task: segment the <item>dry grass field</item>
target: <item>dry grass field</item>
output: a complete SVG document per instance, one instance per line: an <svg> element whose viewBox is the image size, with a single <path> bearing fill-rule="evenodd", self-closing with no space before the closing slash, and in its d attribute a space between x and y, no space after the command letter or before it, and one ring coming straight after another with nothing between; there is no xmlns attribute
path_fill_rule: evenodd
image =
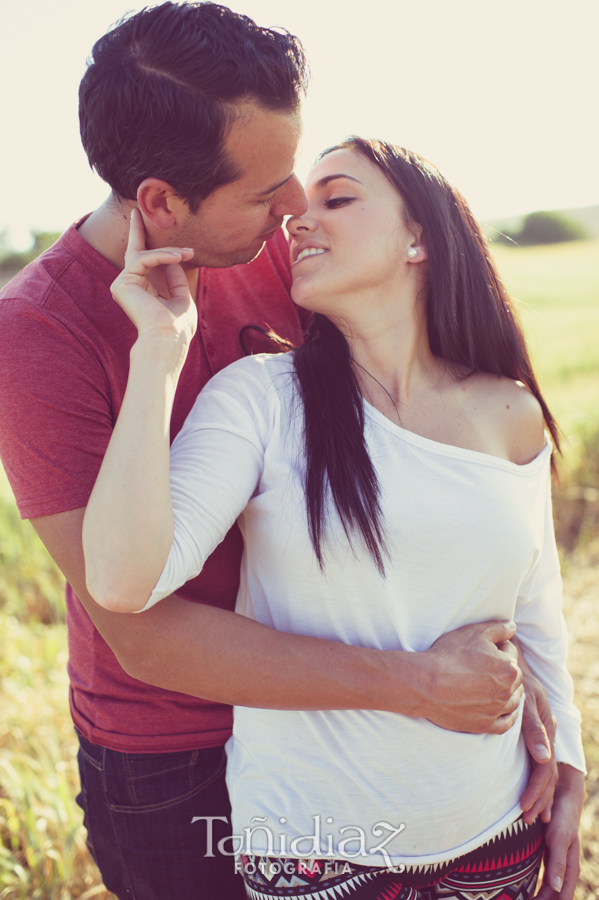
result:
<svg viewBox="0 0 599 900"><path fill-rule="evenodd" d="M588 547L584 556L575 556L568 564L564 577L564 610L570 633L569 668L575 683L576 701L583 718L583 740L588 769L587 784L587 796L582 821L582 837L583 859L581 876L575 900L595 900L599 895L599 657L597 650L599 643L599 543L594 548Z"/></svg>
<svg viewBox="0 0 599 900"><path fill-rule="evenodd" d="M73 799L77 791L76 744L68 712L66 664L67 653L61 578L28 523L20 523L7 483L0 473L0 900L63 900L113 897L102 886L86 850L80 812ZM498 263L511 292L517 297L547 400L561 422L565 438L561 483L555 494L556 522L564 553L564 607L571 634L570 667L575 681L577 701L583 715L584 740L589 770L587 799L583 819L583 871L575 900L590 900L599 896L599 577L599 241L520 249L497 247Z"/></svg>
<svg viewBox="0 0 599 900"><path fill-rule="evenodd" d="M575 900L590 900L599 897L599 461L599 240L524 248L493 246L500 269L509 290L518 300L521 315L543 391L563 430L563 459L560 466L560 484L554 492L556 531L564 553L564 610L570 633L569 667L575 682L576 700L583 716L583 738L588 769L586 803L582 821L583 843L583 868Z"/></svg>

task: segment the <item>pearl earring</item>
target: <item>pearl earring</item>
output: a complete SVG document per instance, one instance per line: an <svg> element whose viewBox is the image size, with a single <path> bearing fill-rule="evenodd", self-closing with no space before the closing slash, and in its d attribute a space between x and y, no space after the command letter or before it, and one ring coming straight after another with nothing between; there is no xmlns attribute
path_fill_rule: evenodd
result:
<svg viewBox="0 0 599 900"><path fill-rule="evenodd" d="M418 252L416 248L410 248L407 253L408 257L413 259L417 256L417 252Z"/></svg>

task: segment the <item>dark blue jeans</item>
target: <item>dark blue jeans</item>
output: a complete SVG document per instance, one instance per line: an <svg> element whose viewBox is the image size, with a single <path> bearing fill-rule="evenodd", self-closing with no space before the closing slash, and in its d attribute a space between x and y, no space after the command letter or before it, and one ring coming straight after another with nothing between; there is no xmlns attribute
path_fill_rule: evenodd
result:
<svg viewBox="0 0 599 900"><path fill-rule="evenodd" d="M225 781L225 754L222 748L158 754L135 754L118 752L97 746L79 735L80 747L78 758L82 789L76 800L84 811L84 824L88 833L88 846L101 872L105 886L122 900L244 900L246 896L241 877L234 872L234 857L219 852L218 843L230 834L230 807ZM221 846L226 853L231 852L231 840Z"/></svg>

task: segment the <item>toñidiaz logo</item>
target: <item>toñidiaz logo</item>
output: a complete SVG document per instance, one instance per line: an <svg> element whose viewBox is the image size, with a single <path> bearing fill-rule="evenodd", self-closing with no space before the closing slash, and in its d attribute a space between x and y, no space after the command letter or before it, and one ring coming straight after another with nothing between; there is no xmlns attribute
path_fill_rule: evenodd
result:
<svg viewBox="0 0 599 900"><path fill-rule="evenodd" d="M230 835L218 841L215 849L220 855L233 857L246 856L291 857L301 860L318 858L332 860L347 860L377 855L381 856L386 867L394 868L387 847L405 828L404 822L396 826L383 821L373 824L370 835L362 827L350 825L337 829L340 839L335 843L333 834L324 829L321 815L313 815L314 828L310 834L299 836L288 842L288 835L275 830L267 825L268 817L253 817L250 827L245 828L242 835ZM199 821L206 822L206 846L205 857L214 857L213 821L229 822L226 816L197 816L192 818L192 824ZM333 819L329 817L324 819L324 826L333 824ZM278 820L283 826L287 821L283 816ZM397 866L396 871L403 872L406 866Z"/></svg>

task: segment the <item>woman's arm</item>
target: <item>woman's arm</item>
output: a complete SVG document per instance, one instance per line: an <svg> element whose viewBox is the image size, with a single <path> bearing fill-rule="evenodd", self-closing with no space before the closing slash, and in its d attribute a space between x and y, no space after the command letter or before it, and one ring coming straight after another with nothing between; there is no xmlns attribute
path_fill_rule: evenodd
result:
<svg viewBox="0 0 599 900"><path fill-rule="evenodd" d="M558 557L553 530L549 476L547 477L542 543L536 561L521 589L516 605L515 620L517 624L517 635L525 662L546 691L552 713L556 720L555 753L557 761L567 763L581 771L585 770L584 758L580 733L580 714L573 702L573 682L567 670L567 631L561 609L562 589Z"/></svg>
<svg viewBox="0 0 599 900"><path fill-rule="evenodd" d="M83 533L87 586L90 593L101 606L115 612L133 612L143 608L166 562L173 540L173 516L169 480L169 423L177 380L180 349L158 335L139 339L132 349L128 383L121 410L84 516Z"/></svg>
<svg viewBox="0 0 599 900"><path fill-rule="evenodd" d="M559 776L556 788L551 818L545 829L545 839L548 850L545 859L543 885L536 897L540 900L554 900L558 895L560 900L573 900L580 872L580 840L579 835L580 821L585 794L584 775L581 771L565 763L559 763Z"/></svg>
<svg viewBox="0 0 599 900"><path fill-rule="evenodd" d="M94 599L107 610L130 613L143 608L163 568L173 541L173 519L169 479L169 439L170 419L177 383L197 322L197 311L190 294L186 277L178 263L190 256L191 250L172 249L137 252L138 246L143 244L143 226L138 212L134 209L125 268L113 284L113 295L138 329L138 338L131 351L129 379L121 410L85 514L83 532L87 587ZM161 298L148 279L151 269L163 265L171 299Z"/></svg>
<svg viewBox="0 0 599 900"><path fill-rule="evenodd" d="M545 836L548 850L545 860L544 882L538 896L547 900L559 894L560 900L572 900L580 868L578 833L584 795L584 759L580 734L580 715L573 704L573 684L566 667L567 633L561 609L561 581L552 520L550 484L548 479L545 501L543 539L538 559L521 590L516 607L516 618L524 668L538 680L546 691L551 710L557 722L554 756L557 761L558 777L552 804L547 804L541 818L547 823ZM544 798L533 805L537 810Z"/></svg>

